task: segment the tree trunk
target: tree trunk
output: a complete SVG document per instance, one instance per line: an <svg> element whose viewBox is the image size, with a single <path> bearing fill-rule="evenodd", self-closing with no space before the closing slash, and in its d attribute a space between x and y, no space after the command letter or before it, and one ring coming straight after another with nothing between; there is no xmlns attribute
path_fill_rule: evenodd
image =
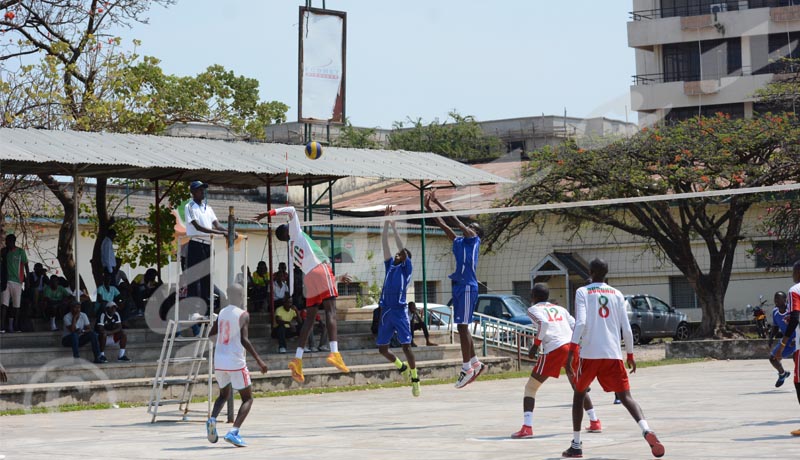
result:
<svg viewBox="0 0 800 460"><path fill-rule="evenodd" d="M725 289L721 281L720 277L711 275L701 274L693 280L687 276L694 287L699 300L703 316L699 332L700 337L707 337L720 338L730 336L725 320L724 305Z"/></svg>
<svg viewBox="0 0 800 460"><path fill-rule="evenodd" d="M100 286L103 282L103 270L101 254L102 243L108 232L112 223L108 215L107 204L107 178L97 178L96 191L96 205L97 225L98 225L96 237L93 247L91 261L92 273L96 286Z"/></svg>
<svg viewBox="0 0 800 460"><path fill-rule="evenodd" d="M73 193L68 195L66 189L55 180L53 176L41 174L39 177L42 181L60 202L62 206L64 213L59 233L57 249L57 258L64 276L69 280L71 286L74 286L76 277L76 270L74 247L73 248L76 229L74 224L75 220L74 207L75 199L79 200L83 190L83 183L80 181L74 185Z"/></svg>

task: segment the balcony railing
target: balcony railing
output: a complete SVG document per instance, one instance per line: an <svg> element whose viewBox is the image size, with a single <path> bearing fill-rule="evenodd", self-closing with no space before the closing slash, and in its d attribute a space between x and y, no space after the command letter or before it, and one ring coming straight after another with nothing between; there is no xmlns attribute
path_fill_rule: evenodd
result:
<svg viewBox="0 0 800 460"><path fill-rule="evenodd" d="M717 80L723 78L770 74L789 74L800 73L800 62L793 60L779 60L754 70L750 67L744 66L740 69L731 73L717 75L710 72L705 72L702 76L698 73L659 73L641 74L632 76L634 86L642 86L665 83L676 82L689 82L705 80Z"/></svg>
<svg viewBox="0 0 800 460"><path fill-rule="evenodd" d="M629 12L629 17L635 21L658 19L672 17L681 17L705 15L714 13L712 9L712 4L701 4L697 5L691 5L644 10L635 11ZM744 9L771 8L800 5L800 0L750 0ZM727 3L723 0L721 0L717 3L716 1L713 5L722 4L726 5L724 11L735 11L740 9L738 3Z"/></svg>

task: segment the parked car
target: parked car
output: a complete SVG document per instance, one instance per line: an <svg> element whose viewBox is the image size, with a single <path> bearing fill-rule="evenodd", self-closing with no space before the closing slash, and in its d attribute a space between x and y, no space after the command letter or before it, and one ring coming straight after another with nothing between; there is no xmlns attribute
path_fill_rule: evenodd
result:
<svg viewBox="0 0 800 460"><path fill-rule="evenodd" d="M529 307L523 299L517 295L497 294L479 294L477 300L475 312L485 315L524 325L532 325L532 321L527 315L527 310ZM452 300L447 305L452 305Z"/></svg>
<svg viewBox="0 0 800 460"><path fill-rule="evenodd" d="M635 344L648 344L653 338L672 337L676 340L687 340L690 332L686 315L669 306L666 302L649 295L633 295L626 297L628 308L628 316L632 330Z"/></svg>
<svg viewBox="0 0 800 460"><path fill-rule="evenodd" d="M450 306L433 303L428 303L427 306L430 317L429 322L429 328L434 330L447 329L447 327L452 321L452 314ZM365 310L375 310L379 306L376 304L371 304L361 307ZM417 302L417 308L421 315L424 308L422 302Z"/></svg>

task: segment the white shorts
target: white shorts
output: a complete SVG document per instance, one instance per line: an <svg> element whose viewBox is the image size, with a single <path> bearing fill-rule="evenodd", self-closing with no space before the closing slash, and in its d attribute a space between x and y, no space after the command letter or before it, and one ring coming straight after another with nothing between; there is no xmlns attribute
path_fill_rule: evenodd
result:
<svg viewBox="0 0 800 460"><path fill-rule="evenodd" d="M250 386L251 382L250 375L247 366L238 370L227 370L215 369L215 376L218 384L221 389L231 384L234 390L241 390Z"/></svg>
<svg viewBox="0 0 800 460"><path fill-rule="evenodd" d="M9 302L9 300L13 300L13 307L19 309L21 306L21 300L22 288L21 284L16 282L8 281L6 290L3 291L0 300L1 304L7 306L12 306Z"/></svg>

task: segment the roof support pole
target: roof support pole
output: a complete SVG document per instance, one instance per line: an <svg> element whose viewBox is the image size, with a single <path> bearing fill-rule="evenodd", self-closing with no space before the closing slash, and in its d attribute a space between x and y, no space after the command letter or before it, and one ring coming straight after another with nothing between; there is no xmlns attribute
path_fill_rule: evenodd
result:
<svg viewBox="0 0 800 460"><path fill-rule="evenodd" d="M427 293L426 246L426 221L424 217L421 220L421 241L422 263L422 292L424 319L427 326L429 324ZM425 212L424 200L425 188L425 184L422 179L419 186L420 198L420 211L423 215Z"/></svg>
<svg viewBox="0 0 800 460"><path fill-rule="evenodd" d="M79 242L79 205L80 195L78 194L79 180L79 175L73 175L73 201L74 223L74 246L73 248L75 264L75 286L74 293L76 301L80 302L80 273L79 269L80 267Z"/></svg>
<svg viewBox="0 0 800 460"><path fill-rule="evenodd" d="M161 236L160 213L160 205L161 199L159 189L159 182L156 178L154 182L156 202L155 206L156 248L156 252L157 274L159 283L162 283L161 272Z"/></svg>
<svg viewBox="0 0 800 460"><path fill-rule="evenodd" d="M274 281L272 277L274 273L273 258L272 224L272 218L268 214L267 219L267 226L268 261L270 277L270 283ZM270 284L269 288L270 295L268 295L268 302L271 321L274 328L275 326L275 312L274 297L272 292L274 285ZM271 180L268 176L266 181L267 209L269 212L272 208L271 201ZM287 200L288 198L288 185L287 187ZM293 269L293 265L292 267L288 267L288 269Z"/></svg>
<svg viewBox="0 0 800 460"><path fill-rule="evenodd" d="M329 227L330 235L330 258L332 271L335 277L336 273L335 256L334 231L334 227L332 223ZM329 219L333 220L334 216L332 187L335 181L331 179L328 184L328 190L327 190L329 205Z"/></svg>

